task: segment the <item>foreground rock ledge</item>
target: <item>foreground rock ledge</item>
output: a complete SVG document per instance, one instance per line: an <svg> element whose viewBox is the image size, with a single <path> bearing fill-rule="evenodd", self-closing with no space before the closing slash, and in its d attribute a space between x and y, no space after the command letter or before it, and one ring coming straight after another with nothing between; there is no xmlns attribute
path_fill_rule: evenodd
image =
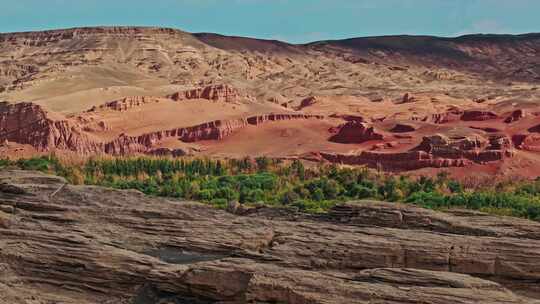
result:
<svg viewBox="0 0 540 304"><path fill-rule="evenodd" d="M96 187L67 186L51 198L51 194L65 182L62 178L21 171L0 171L0 259L0 303L123 303L146 304L187 303L468 303L540 303L537 284L540 280L540 224L523 220L491 217L480 213L456 212L445 214L408 206L373 202L348 203L338 207L326 216L317 217L281 215L260 210L247 216L237 216L199 204L147 197L135 191L119 191Z"/></svg>

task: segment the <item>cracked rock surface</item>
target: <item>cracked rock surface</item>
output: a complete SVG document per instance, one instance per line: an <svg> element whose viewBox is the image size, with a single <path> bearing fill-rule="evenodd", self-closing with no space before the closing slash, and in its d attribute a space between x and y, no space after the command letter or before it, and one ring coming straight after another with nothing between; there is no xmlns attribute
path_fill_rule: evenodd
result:
<svg viewBox="0 0 540 304"><path fill-rule="evenodd" d="M340 205L325 216L285 215L275 214L271 217L262 210L242 217L196 203L149 197L135 191L123 191L87 186L67 186L51 197L65 182L62 178L24 171L0 171L0 304L105 303L147 304L210 303L286 303L297 304L322 303L540 303L540 224L526 220L488 216L481 213L461 211L442 213L409 206L376 202L353 202Z"/></svg>

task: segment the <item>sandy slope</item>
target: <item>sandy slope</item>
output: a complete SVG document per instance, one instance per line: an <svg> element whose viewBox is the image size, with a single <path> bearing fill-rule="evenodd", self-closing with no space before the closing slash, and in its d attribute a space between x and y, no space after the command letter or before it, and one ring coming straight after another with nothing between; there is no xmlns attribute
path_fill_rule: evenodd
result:
<svg viewBox="0 0 540 304"><path fill-rule="evenodd" d="M107 143L123 136L139 137L179 128L192 127L217 121L222 124L272 113L321 115L325 119L276 121L260 124L227 130L222 127L197 132L219 132L220 141L204 139L191 144L173 137L153 139L151 148L188 149L204 155L233 157L263 155L279 157L299 157L320 153L357 154L367 151L396 154L414 151L426 138L441 134L464 145L479 145L475 148L479 154L493 135L503 136L507 146L494 149L510 157L480 155L467 157L487 157L491 161L473 161L479 172L534 175L540 163L536 150L536 131L529 130L539 124L540 76L540 36L536 34L515 36L472 35L453 39L432 37L394 36L317 42L304 45L291 45L283 42L205 34L192 34L172 29L114 27L110 28L89 28L27 33L0 34L0 99L12 102L30 101L42 106L54 120L67 120L87 142ZM165 97L171 94L214 87L225 84L238 95L227 98L192 98L178 102ZM121 111L99 106L131 96L160 100ZM351 119L361 119L365 125L347 125L366 138L347 143L333 140ZM32 154L24 142L10 140L10 144L1 148L3 154ZM463 119L464 111L473 111L496 115L487 120L483 118ZM523 110L523 116L509 123L504 120L516 110ZM455 173L467 171L455 166ZM62 118L54 113L63 113L68 118ZM87 111L98 106L97 111Z"/></svg>

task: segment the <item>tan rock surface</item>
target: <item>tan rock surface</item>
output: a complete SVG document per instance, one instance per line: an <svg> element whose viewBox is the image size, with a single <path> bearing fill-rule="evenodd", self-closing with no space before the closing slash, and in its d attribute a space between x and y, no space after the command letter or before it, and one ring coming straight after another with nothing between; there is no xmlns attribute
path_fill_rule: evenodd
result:
<svg viewBox="0 0 540 304"><path fill-rule="evenodd" d="M444 214L413 207L381 203L351 203L336 209L329 217L297 216L295 220L279 216L270 221L256 213L242 217L194 203L147 197L135 191L121 191L85 186L68 186L52 198L48 196L64 183L63 179L30 172L2 171L0 181L27 190L29 194L13 194L18 191L0 192L0 205L13 207L12 225L0 228L0 285L1 304L32 303L182 303L192 298L206 303L445 303L538 303L537 281L540 277L540 227L535 223L507 218L502 219L467 213Z"/></svg>

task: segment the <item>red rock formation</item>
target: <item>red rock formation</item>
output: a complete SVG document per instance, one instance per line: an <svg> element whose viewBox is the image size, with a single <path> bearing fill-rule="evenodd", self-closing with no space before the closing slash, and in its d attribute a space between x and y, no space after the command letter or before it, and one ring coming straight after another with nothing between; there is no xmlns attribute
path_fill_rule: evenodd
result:
<svg viewBox="0 0 540 304"><path fill-rule="evenodd" d="M493 112L489 111L479 110L468 110L463 113L461 120L466 121L482 121L494 119L498 118L498 115Z"/></svg>
<svg viewBox="0 0 540 304"><path fill-rule="evenodd" d="M48 113L38 105L31 103L26 103L10 104L4 102L0 104L0 141L16 142L22 144L28 144L40 151L48 151L54 149L61 149L70 150L81 153L93 153L101 151L99 145L91 141L82 131L78 126L65 119L60 119L56 120L49 117Z"/></svg>
<svg viewBox="0 0 540 304"><path fill-rule="evenodd" d="M393 153L372 151L363 151L357 154L345 154L321 152L320 156L324 159L331 162L352 165L364 165L377 168L381 167L386 170L414 170L427 167L443 168L444 167L461 167L475 163L483 163L500 160L505 158L513 156L512 144L509 138L504 135L492 135L488 139L482 138L451 138L441 135L435 135L433 136L425 137L420 145L416 148L406 152Z"/></svg>
<svg viewBox="0 0 540 304"><path fill-rule="evenodd" d="M317 103L318 103L318 101L317 97L313 96L311 96L306 98L301 101L300 105L297 110L300 110L306 107L312 106L313 105Z"/></svg>
<svg viewBox="0 0 540 304"><path fill-rule="evenodd" d="M95 111L98 109L109 109L117 111L125 111L135 107L138 107L150 103L156 103L161 101L159 98L147 96L131 96L118 100L112 101L98 107L93 107L88 111L91 112Z"/></svg>
<svg viewBox="0 0 540 304"><path fill-rule="evenodd" d="M383 135L374 130L374 128L369 126L365 123L356 121L350 121L337 127L335 130L330 130L337 133L328 140L339 143L360 143L371 140L383 140Z"/></svg>
<svg viewBox="0 0 540 304"><path fill-rule="evenodd" d="M527 138L528 134L514 134L511 139L514 146L515 147L519 149L521 149L521 146L525 140Z"/></svg>
<svg viewBox="0 0 540 304"><path fill-rule="evenodd" d="M415 150L428 152L437 158L448 159L466 159L478 163L482 163L500 160L513 156L512 143L510 139L505 135L499 134L495 134L485 138L476 136L472 138L468 137L461 137L451 138L441 135L437 135L425 137L422 142Z"/></svg>
<svg viewBox="0 0 540 304"><path fill-rule="evenodd" d="M219 85L213 85L201 88L198 88L180 92L175 93L166 97L177 101L196 99L203 99L215 101L232 102L237 102L243 100L254 100L251 96L242 93L237 89L227 85L221 84Z"/></svg>
<svg viewBox="0 0 540 304"><path fill-rule="evenodd" d="M335 163L354 165L365 165L371 167L382 168L386 170L414 170L429 167L443 168L444 167L462 167L471 164L471 161L464 159L450 159L436 158L432 155L423 151L413 151L398 153L385 153L369 151L364 151L359 154L346 154L330 153L320 152L321 156L326 160Z"/></svg>
<svg viewBox="0 0 540 304"><path fill-rule="evenodd" d="M536 125L528 129L529 132L534 133L540 133L540 124L538 125Z"/></svg>
<svg viewBox="0 0 540 304"><path fill-rule="evenodd" d="M194 142L204 140L220 140L230 135L237 130L242 128L246 126L247 124L245 119L236 119L234 120L219 120L191 127L185 128L179 131L178 135L181 140L187 142Z"/></svg>
<svg viewBox="0 0 540 304"><path fill-rule="evenodd" d="M324 116L320 115L298 114L275 114L271 113L273 114L268 114L256 116L251 117L247 118L247 122L252 125L257 125L270 121L281 121L285 120L306 119L324 119Z"/></svg>
<svg viewBox="0 0 540 304"><path fill-rule="evenodd" d="M488 142L485 138L479 137L474 137L470 138L466 137L458 137L450 138L441 134L436 134L431 136L427 136L423 138L422 143L414 150L420 150L432 153L451 153L448 151L459 151L481 149L486 146Z"/></svg>
<svg viewBox="0 0 540 304"><path fill-rule="evenodd" d="M405 93L401 100L401 103L410 103L418 101L417 97L416 97L410 93Z"/></svg>
<svg viewBox="0 0 540 304"><path fill-rule="evenodd" d="M98 132L109 131L112 129L111 128L106 122L102 121L97 121L99 122L94 122L86 123L82 128L83 131L88 132Z"/></svg>
<svg viewBox="0 0 540 304"><path fill-rule="evenodd" d="M526 115L525 111L521 109L519 109L514 111L503 121L506 123L511 123L519 120L525 117Z"/></svg>
<svg viewBox="0 0 540 304"><path fill-rule="evenodd" d="M515 147L522 150L534 152L540 152L540 134L517 134L512 137L512 141Z"/></svg>
<svg viewBox="0 0 540 304"><path fill-rule="evenodd" d="M365 120L362 116L345 114L335 114L335 113L329 116L329 117L334 118L343 119L341 120L350 121L365 122Z"/></svg>
<svg viewBox="0 0 540 304"><path fill-rule="evenodd" d="M397 133L403 133L412 132L416 130L416 129L414 126L406 124L402 124L398 123L390 130L390 132Z"/></svg>
<svg viewBox="0 0 540 304"><path fill-rule="evenodd" d="M444 113L440 113L432 114L431 118L431 122L438 124L442 124L460 120L464 112L460 108L456 107L452 107L445 112ZM426 118L425 117L424 121L428 121L430 119Z"/></svg>
<svg viewBox="0 0 540 304"><path fill-rule="evenodd" d="M513 146L512 141L509 137L503 134L491 134L493 135L489 135L488 140L489 138L489 145L486 150L503 150L512 149Z"/></svg>

